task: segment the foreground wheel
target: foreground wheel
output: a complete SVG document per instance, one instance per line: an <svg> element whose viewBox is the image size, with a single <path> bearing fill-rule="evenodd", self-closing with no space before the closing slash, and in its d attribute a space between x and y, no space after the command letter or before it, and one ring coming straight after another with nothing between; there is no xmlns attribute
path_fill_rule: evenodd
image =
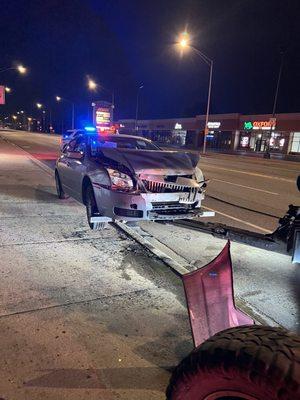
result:
<svg viewBox="0 0 300 400"><path fill-rule="evenodd" d="M86 190L85 199L87 218L89 226L92 230L101 230L105 228L107 224L102 222L91 222L91 218L95 216L100 216L96 202L93 189L91 185L89 185Z"/></svg>
<svg viewBox="0 0 300 400"><path fill-rule="evenodd" d="M300 338L296 335L279 328L256 326L245 326L225 330L213 336L197 348L179 364L173 373L167 391L167 400L174 400L300 400Z"/></svg>
<svg viewBox="0 0 300 400"><path fill-rule="evenodd" d="M57 195L59 199L64 199L68 198L68 197L63 190L62 187L59 175L57 171L55 171L55 177L56 187Z"/></svg>

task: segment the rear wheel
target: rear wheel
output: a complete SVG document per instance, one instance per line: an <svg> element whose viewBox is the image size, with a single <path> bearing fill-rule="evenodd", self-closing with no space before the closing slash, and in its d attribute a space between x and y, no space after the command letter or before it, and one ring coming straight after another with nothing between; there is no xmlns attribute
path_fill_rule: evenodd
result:
<svg viewBox="0 0 300 400"><path fill-rule="evenodd" d="M220 332L207 340L182 361L173 373L167 391L167 400L281 400L300 400L300 338L296 335L279 328L257 326L233 328Z"/></svg>
<svg viewBox="0 0 300 400"><path fill-rule="evenodd" d="M108 225L104 222L93 222L91 221L92 217L95 217L100 216L96 202L94 193L93 189L91 185L88 185L86 189L85 198L86 210L88 223L90 228L93 230L101 230L103 229Z"/></svg>
<svg viewBox="0 0 300 400"><path fill-rule="evenodd" d="M55 171L55 177L56 187L57 195L59 199L64 199L68 198L68 197L63 190L62 187L59 175L57 171Z"/></svg>

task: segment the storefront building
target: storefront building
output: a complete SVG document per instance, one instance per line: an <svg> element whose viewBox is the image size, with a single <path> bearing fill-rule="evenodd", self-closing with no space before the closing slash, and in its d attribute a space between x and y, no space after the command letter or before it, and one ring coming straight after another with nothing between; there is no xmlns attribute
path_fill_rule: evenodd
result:
<svg viewBox="0 0 300 400"><path fill-rule="evenodd" d="M275 118L271 114L259 115L225 114L219 114L209 115L208 127L208 132L206 140L208 151L231 152L251 152L262 153L266 151L268 146L271 153L281 154L285 155L290 154L300 155L300 113L291 113L289 114L276 114ZM160 120L140 120L136 122L135 120L123 120L119 121L120 127L120 133L135 134L146 137L152 140L162 146L169 147L175 147L191 149L202 149L204 138L205 116L200 115L192 118L162 119Z"/></svg>

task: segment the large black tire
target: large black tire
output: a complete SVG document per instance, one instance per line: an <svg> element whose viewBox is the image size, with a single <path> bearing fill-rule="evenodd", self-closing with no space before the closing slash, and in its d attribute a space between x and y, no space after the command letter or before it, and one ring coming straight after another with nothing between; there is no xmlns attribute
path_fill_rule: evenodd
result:
<svg viewBox="0 0 300 400"><path fill-rule="evenodd" d="M218 400L222 399L273 400L300 400L300 340L299 336L278 328L259 326L243 326L222 331L207 340L182 361L172 374L167 391L167 400Z"/></svg>
<svg viewBox="0 0 300 400"><path fill-rule="evenodd" d="M56 185L57 195L59 199L64 199L68 198L68 197L63 190L62 187L59 175L57 169L55 172L55 179Z"/></svg>
<svg viewBox="0 0 300 400"><path fill-rule="evenodd" d="M85 201L87 217L88 222L89 226L92 230L101 230L105 228L106 224L101 222L94 223L90 221L93 216L100 216L96 202L93 188L92 187L90 183L86 188L85 195Z"/></svg>

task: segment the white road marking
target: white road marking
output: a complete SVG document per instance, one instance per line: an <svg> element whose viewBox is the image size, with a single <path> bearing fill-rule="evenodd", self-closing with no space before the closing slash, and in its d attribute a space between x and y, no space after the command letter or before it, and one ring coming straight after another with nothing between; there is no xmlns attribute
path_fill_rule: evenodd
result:
<svg viewBox="0 0 300 400"><path fill-rule="evenodd" d="M295 183L295 179L291 179L279 177L256 173L250 172L242 171L235 169L231 169L213 166L214 165L209 165L205 166L200 164L202 169L207 168L217 169L220 170L237 173L260 177L272 179L284 181L288 182Z"/></svg>
<svg viewBox="0 0 300 400"><path fill-rule="evenodd" d="M234 183L232 182L222 180L213 178L212 177L211 181L215 181L227 183L228 184L237 186L245 188L262 192L269 193L267 194L279 195L279 193L277 193L260 189L243 185Z"/></svg>
<svg viewBox="0 0 300 400"><path fill-rule="evenodd" d="M266 233L272 233L272 231L266 229L256 225L237 218L221 212L217 210L207 207L204 206L202 207L208 210L213 211L218 214L222 215L226 217L241 223L252 227L260 230Z"/></svg>

